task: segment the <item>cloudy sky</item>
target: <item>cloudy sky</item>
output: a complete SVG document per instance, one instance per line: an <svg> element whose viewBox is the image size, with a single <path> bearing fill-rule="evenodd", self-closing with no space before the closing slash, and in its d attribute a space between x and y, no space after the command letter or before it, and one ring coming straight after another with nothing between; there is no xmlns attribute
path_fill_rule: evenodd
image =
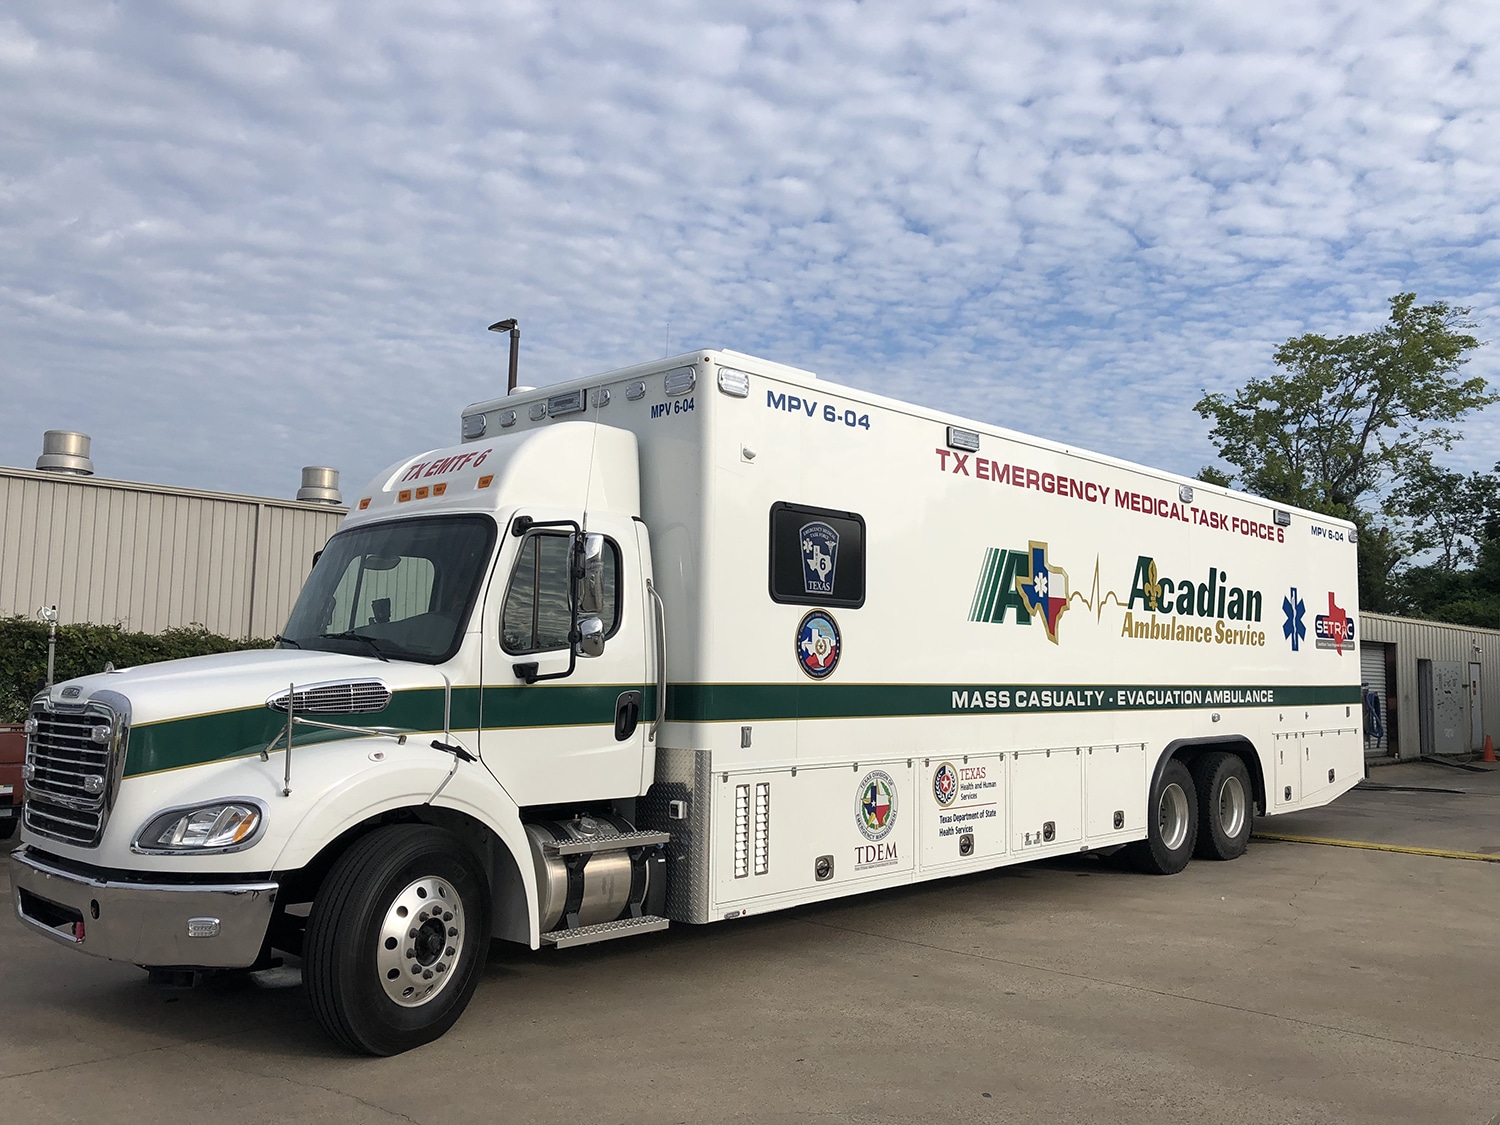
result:
<svg viewBox="0 0 1500 1125"><path fill-rule="evenodd" d="M100 475L289 497L304 463L341 468L348 492L398 456L455 440L461 406L504 391L506 340L484 328L503 316L521 319L523 382L542 384L698 347L730 347L814 370L822 376L1190 474L1214 457L1196 398L1270 372L1273 347L1293 334L1374 329L1400 290L1472 307L1483 337L1500 339L1500 7L1493 0L1344 2L819 2L380 2L7 0L0 16L0 464L32 466L46 427L89 431ZM1450 465L1488 469L1500 455L1500 407L1472 419ZM1500 384L1500 342L1468 368Z"/></svg>

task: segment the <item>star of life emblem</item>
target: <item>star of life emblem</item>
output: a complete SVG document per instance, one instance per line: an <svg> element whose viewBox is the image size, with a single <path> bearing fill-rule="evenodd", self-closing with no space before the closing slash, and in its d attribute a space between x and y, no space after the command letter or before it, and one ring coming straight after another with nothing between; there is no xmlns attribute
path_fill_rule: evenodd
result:
<svg viewBox="0 0 1500 1125"><path fill-rule="evenodd" d="M799 531L803 568L805 593L833 596L840 534L829 525L820 521L806 524Z"/></svg>

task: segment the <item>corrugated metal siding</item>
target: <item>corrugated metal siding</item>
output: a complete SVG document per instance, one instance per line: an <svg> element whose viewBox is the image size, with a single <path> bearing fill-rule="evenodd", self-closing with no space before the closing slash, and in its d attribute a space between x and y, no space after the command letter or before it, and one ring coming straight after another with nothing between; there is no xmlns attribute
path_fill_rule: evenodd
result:
<svg viewBox="0 0 1500 1125"><path fill-rule="evenodd" d="M128 629L149 632L195 623L228 637L269 637L282 626L311 566L312 556L335 531L346 509L250 497L0 468L0 615L32 615L39 605L57 604L61 622L117 623Z"/></svg>
<svg viewBox="0 0 1500 1125"><path fill-rule="evenodd" d="M1421 660L1467 664L1480 663L1480 701L1483 732L1500 744L1500 631L1453 625L1371 613L1360 614L1361 641L1385 643L1395 647L1395 684L1387 683L1387 692L1396 710L1397 745L1401 758L1416 758L1420 752L1417 662Z"/></svg>

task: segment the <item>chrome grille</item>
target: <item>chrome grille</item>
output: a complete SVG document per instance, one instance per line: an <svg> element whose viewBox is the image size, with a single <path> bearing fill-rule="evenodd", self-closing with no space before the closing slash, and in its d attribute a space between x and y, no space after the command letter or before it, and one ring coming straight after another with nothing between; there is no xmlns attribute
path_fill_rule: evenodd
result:
<svg viewBox="0 0 1500 1125"><path fill-rule="evenodd" d="M108 816L124 748L123 724L108 708L94 705L75 711L33 710L34 729L28 735L25 766L26 782L25 825L31 831L82 846L97 845Z"/></svg>
<svg viewBox="0 0 1500 1125"><path fill-rule="evenodd" d="M316 684L297 689L291 693L294 710L299 714L352 714L381 712L388 706L392 695L390 688L381 680L365 680ZM283 691L269 698L267 704L271 709L284 712L287 708L288 691Z"/></svg>

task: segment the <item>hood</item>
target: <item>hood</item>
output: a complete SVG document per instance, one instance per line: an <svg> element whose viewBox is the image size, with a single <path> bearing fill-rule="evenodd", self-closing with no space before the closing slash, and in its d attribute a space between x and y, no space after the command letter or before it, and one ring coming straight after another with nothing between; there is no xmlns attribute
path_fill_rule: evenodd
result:
<svg viewBox="0 0 1500 1125"><path fill-rule="evenodd" d="M266 701L295 685L299 693L315 685L378 680L392 693L390 702L381 712L341 713L321 710L315 718L351 726L425 730L443 730L447 681L433 666L336 653L275 649L219 654L164 662L83 677L56 684L46 693L50 708L78 707L104 692L128 701L130 729L124 773L129 776L258 753L286 729L286 712L270 709ZM337 733L298 728L297 744L320 740L320 736L338 737Z"/></svg>

